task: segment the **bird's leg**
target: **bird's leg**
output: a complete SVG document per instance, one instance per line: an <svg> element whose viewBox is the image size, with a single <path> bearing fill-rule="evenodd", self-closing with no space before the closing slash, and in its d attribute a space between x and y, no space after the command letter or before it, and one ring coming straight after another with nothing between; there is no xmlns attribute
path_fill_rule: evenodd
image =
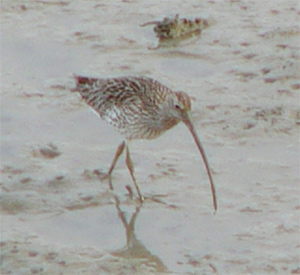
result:
<svg viewBox="0 0 300 275"><path fill-rule="evenodd" d="M123 141L118 147L114 158L109 170L107 174L108 176L109 177L110 177L115 166L118 160L118 159L123 152L125 145L125 141Z"/></svg>
<svg viewBox="0 0 300 275"><path fill-rule="evenodd" d="M131 177L133 181L137 192L140 200L141 202L145 199L144 198L141 193L136 181L134 174L134 168L132 160L131 160L129 151L128 144L126 144L126 164L130 173Z"/></svg>

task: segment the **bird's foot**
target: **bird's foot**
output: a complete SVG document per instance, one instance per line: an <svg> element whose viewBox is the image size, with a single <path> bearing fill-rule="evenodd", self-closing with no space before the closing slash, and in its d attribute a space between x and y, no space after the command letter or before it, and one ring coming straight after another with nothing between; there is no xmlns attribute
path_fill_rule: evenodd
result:
<svg viewBox="0 0 300 275"><path fill-rule="evenodd" d="M125 187L128 192L128 194L129 198L133 200L134 198L134 193L131 187L132 186L126 185ZM145 197L141 195L141 196L138 197L139 202L142 203L145 201Z"/></svg>

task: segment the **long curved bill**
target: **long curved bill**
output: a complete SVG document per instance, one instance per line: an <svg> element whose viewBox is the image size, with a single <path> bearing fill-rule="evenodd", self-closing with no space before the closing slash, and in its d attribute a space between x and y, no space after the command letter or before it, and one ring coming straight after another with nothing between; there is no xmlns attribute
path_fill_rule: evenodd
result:
<svg viewBox="0 0 300 275"><path fill-rule="evenodd" d="M191 121L190 116L188 112L186 112L183 117L183 121L186 125L190 131L193 137L200 152L204 162L207 172L210 183L212 195L214 209L216 212L217 208L217 201L215 188L213 180L211 174L210 169L206 156L204 149L201 144L198 136Z"/></svg>

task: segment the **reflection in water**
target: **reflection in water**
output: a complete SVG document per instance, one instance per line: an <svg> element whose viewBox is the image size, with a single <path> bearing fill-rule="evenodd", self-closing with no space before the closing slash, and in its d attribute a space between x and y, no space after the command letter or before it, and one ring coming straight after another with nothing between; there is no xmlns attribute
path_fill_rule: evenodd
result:
<svg viewBox="0 0 300 275"><path fill-rule="evenodd" d="M111 252L112 255L126 259L132 259L141 260L141 263L146 265L155 269L156 272L168 272L167 268L159 257L152 254L145 246L141 241L136 238L134 226L141 209L142 203L140 202L133 213L129 222L127 220L125 216L125 212L121 209L120 205L120 201L118 197L114 194L115 206L118 212L118 216L119 216L124 227L126 231L126 244L124 247L113 252ZM113 191L113 187L110 178L109 180L109 185L111 190Z"/></svg>

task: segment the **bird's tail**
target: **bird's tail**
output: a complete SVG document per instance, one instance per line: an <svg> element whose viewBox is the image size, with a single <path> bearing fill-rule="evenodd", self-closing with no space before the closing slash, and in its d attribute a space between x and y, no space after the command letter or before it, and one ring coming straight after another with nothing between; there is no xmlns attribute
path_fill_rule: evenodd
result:
<svg viewBox="0 0 300 275"><path fill-rule="evenodd" d="M83 97L84 95L84 94L89 92L97 81L99 79L88 77L76 75L74 73L73 77L75 80L75 82L76 86L72 89L70 90L73 92L79 92Z"/></svg>
<svg viewBox="0 0 300 275"><path fill-rule="evenodd" d="M70 90L73 92L79 92L84 88L89 85L89 82L90 78L86 77L73 74L72 76L75 80L75 82L76 86Z"/></svg>
<svg viewBox="0 0 300 275"><path fill-rule="evenodd" d="M71 91L74 92L78 92L82 98L83 99L92 107L95 108L95 104L100 100L99 98L99 94L97 97L97 91L99 91L99 83L100 79L76 75L73 75L76 85Z"/></svg>

